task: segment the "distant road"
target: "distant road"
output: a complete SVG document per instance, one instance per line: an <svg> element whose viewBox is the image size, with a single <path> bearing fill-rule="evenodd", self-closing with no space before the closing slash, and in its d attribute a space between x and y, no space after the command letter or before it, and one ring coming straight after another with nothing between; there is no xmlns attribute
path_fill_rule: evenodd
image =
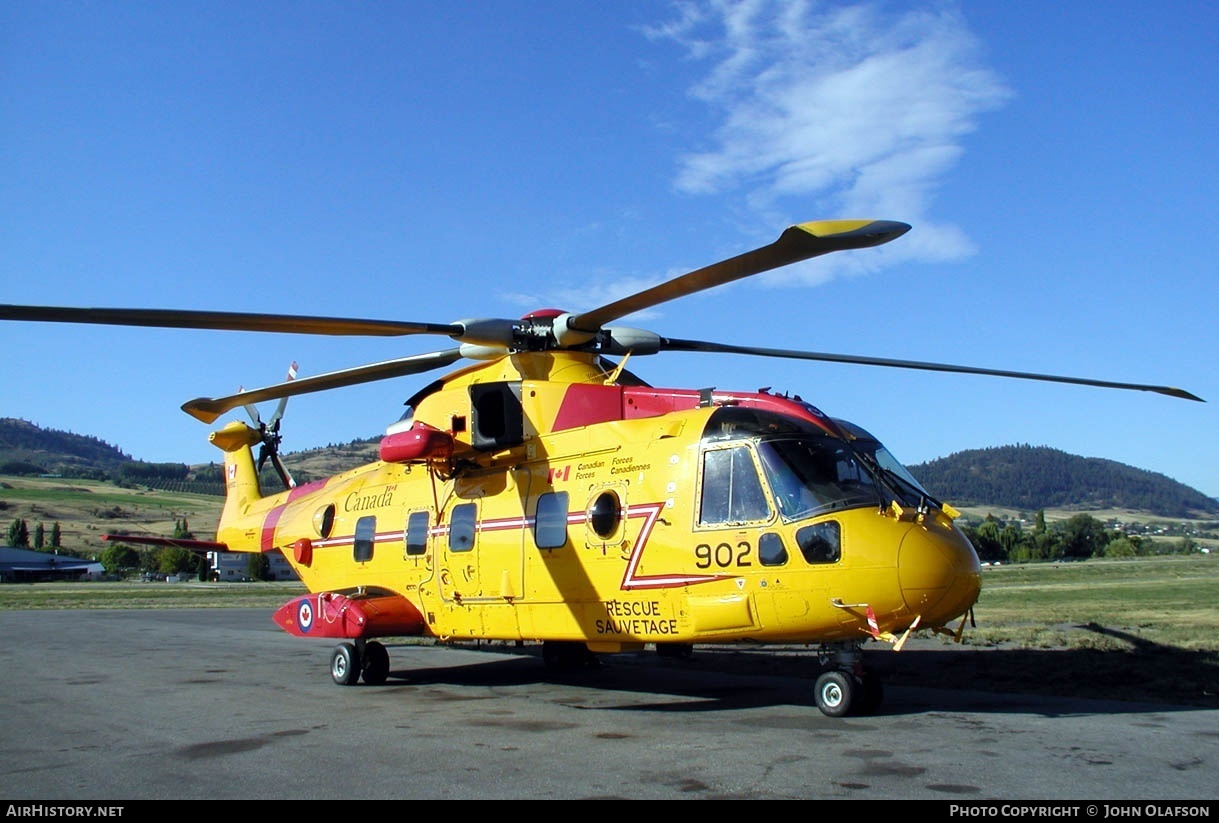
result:
<svg viewBox="0 0 1219 823"><path fill-rule="evenodd" d="M0 611L0 799L57 801L175 799L924 799L944 801L1017 800L1209 800L1219 794L1219 711L892 687L878 716L832 720L813 707L810 682L793 677L713 673L647 655L610 657L601 668L558 683L532 654L414 646L391 647L391 678L385 686L338 687L327 672L331 642L293 639L272 625L269 609Z"/></svg>

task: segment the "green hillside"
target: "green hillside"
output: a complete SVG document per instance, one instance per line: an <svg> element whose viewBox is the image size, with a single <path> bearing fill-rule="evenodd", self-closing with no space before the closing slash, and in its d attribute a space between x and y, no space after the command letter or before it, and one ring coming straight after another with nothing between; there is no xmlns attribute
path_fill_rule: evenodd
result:
<svg viewBox="0 0 1219 823"><path fill-rule="evenodd" d="M1052 448L1017 445L964 451L909 468L932 494L960 508L985 505L1031 511L1039 509L1066 508L1081 510L1121 510L1142 511L1164 517L1205 518L1219 516L1219 501L1163 475L1104 459L1079 457Z"/></svg>

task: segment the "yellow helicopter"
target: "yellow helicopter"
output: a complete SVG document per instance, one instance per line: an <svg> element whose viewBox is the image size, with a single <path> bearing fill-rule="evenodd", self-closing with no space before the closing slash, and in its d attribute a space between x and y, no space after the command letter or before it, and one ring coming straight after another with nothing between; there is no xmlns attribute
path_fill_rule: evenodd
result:
<svg viewBox="0 0 1219 823"><path fill-rule="evenodd" d="M727 353L993 375L1146 391L1200 401L1181 389L930 363L682 340L610 323L659 304L826 253L878 246L910 230L905 222L834 219L790 226L774 242L583 313L541 309L518 319L480 319L441 324L201 311L0 306L0 319L332 335L441 335L457 341L456 347L310 377L183 404L185 412L210 425L231 410L246 407L254 423L228 421L209 436L223 453L227 497L213 541L195 541L191 548L283 553L310 591L278 608L272 619L293 636L337 639L329 672L336 684L382 684L390 674L389 652L378 638L424 636L443 642L480 640L540 642L546 665L570 669L594 663L598 655L654 648L664 656L686 656L696 643L804 644L816 650L824 667L813 688L817 707L829 717L875 712L884 696L880 677L862 664L865 643L886 643L900 650L913 631L943 632L959 640L981 590L980 563L951 506L935 498L867 431L796 398L771 393L652 387L625 368L628 357L668 351ZM277 454L283 403L291 396L455 366L471 360L418 391L380 442L379 460L320 481L296 485ZM268 458L283 480L283 490L262 489L259 468ZM252 404L278 398L281 404L268 424L258 418Z"/></svg>

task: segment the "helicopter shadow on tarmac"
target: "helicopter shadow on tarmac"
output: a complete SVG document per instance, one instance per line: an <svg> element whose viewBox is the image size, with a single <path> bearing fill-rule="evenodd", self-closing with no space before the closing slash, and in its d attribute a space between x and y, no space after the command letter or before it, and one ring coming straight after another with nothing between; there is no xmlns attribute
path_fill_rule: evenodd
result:
<svg viewBox="0 0 1219 823"><path fill-rule="evenodd" d="M1009 649L945 645L937 639L921 639L899 653L886 650L867 652L868 665L882 676L886 694L873 716L918 715L945 710L1031 714L1043 716L1185 711L1219 708L1219 655L1165 647L1127 636L1133 647L1130 651L1090 649ZM653 650L600 656L593 665L560 672L544 666L539 646L481 645L463 647L485 652L487 663L426 666L398 665L381 689L451 686L499 689L520 687L558 689L545 695L565 704L605 710L631 710L673 713L731 711L794 705L816 710L813 684L822 667L815 652L801 647L764 648L745 645L698 647L688 659L661 658ZM1093 626L1081 626L1082 630L1118 636L1122 633ZM444 649L433 649L443 659Z"/></svg>

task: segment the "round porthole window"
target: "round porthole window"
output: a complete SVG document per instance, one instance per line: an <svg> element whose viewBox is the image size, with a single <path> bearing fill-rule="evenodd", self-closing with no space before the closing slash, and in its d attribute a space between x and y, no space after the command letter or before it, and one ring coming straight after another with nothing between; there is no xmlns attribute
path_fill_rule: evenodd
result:
<svg viewBox="0 0 1219 823"><path fill-rule="evenodd" d="M621 520L621 507L619 499L616 493L612 491L604 491L595 498L589 509L589 522L594 532L600 537L604 539L608 538L614 534Z"/></svg>
<svg viewBox="0 0 1219 823"><path fill-rule="evenodd" d="M335 506L331 504L316 510L313 520L313 524L317 534L323 538L329 538L334 525L335 511Z"/></svg>

